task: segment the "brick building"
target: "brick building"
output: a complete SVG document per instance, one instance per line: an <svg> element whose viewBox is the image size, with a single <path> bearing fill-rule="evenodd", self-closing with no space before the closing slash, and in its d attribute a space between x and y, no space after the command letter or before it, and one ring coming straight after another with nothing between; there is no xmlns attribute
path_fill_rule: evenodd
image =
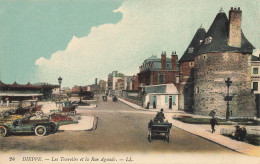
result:
<svg viewBox="0 0 260 164"><path fill-rule="evenodd" d="M177 64L178 62L178 58L177 54L173 52L170 59L166 57L166 52L161 53L161 59L156 56L152 56L144 61L142 65L139 67L140 71L138 74L138 82L139 86L142 85L154 85L163 84L174 83L174 84L178 83L178 68Z"/></svg>
<svg viewBox="0 0 260 164"><path fill-rule="evenodd" d="M106 87L107 83L105 80L99 80L100 92L100 93L104 93L106 91Z"/></svg>
<svg viewBox="0 0 260 164"><path fill-rule="evenodd" d="M138 74L134 76L133 79L132 86L132 90L138 90L139 85L138 82Z"/></svg>
<svg viewBox="0 0 260 164"><path fill-rule="evenodd" d="M251 117L256 116L256 110L255 97L251 89L251 65L253 46L245 37L241 28L242 12L239 8L232 8L229 12L229 19L222 10L218 13L208 31L194 59L194 113L199 114L208 115L211 110L217 109L217 115L222 116L226 116L227 106L224 99L227 94L227 87L224 81L228 78L231 78L232 84L230 87L230 91L234 98L230 102L230 117Z"/></svg>

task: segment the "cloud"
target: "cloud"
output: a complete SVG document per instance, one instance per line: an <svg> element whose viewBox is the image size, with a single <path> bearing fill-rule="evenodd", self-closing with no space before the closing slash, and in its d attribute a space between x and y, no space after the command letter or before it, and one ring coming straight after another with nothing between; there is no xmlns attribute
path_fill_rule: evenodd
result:
<svg viewBox="0 0 260 164"><path fill-rule="evenodd" d="M63 86L84 85L94 83L95 77L107 80L107 75L114 70L130 75L136 74L139 66L147 58L153 54L159 56L162 51L167 51L169 58L171 51L177 51L180 58L196 31L202 23L207 30L218 12L219 8L226 4L219 4L211 0L212 3L202 8L203 1L196 1L198 3L190 3L195 1L166 0L165 1L149 0L131 0L123 3L121 7L112 12L122 12L122 20L116 24L105 24L92 28L88 36L80 38L73 36L67 47L64 51L59 51L53 54L50 59L40 58L34 63L37 65L36 78L40 81L44 81L53 83L57 83L57 79L59 76L63 77ZM229 10L230 6L227 5L224 9Z"/></svg>
<svg viewBox="0 0 260 164"><path fill-rule="evenodd" d="M260 54L260 49L255 49L257 50L254 50L253 54L254 56L258 56L259 58Z"/></svg>

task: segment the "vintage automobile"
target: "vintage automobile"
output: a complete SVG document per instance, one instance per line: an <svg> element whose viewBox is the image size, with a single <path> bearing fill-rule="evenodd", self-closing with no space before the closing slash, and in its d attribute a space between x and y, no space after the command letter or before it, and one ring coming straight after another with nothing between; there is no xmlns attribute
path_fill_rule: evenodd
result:
<svg viewBox="0 0 260 164"><path fill-rule="evenodd" d="M94 93L90 91L81 91L79 94L80 97L83 97L83 100L93 100L94 98Z"/></svg>
<svg viewBox="0 0 260 164"><path fill-rule="evenodd" d="M26 117L19 115L12 115L0 120L0 136L2 136L3 137L9 135L7 134L26 133L33 133L37 135L38 136L43 136L49 134L55 133L58 129L59 126L54 122L51 122L50 123L48 115L47 117L39 117L38 115L34 116L26 116Z"/></svg>
<svg viewBox="0 0 260 164"><path fill-rule="evenodd" d="M64 104L63 108L62 106L62 111L65 112L71 112L76 114L76 110L74 109L76 109L78 105L74 103L73 103L70 101L65 101Z"/></svg>
<svg viewBox="0 0 260 164"><path fill-rule="evenodd" d="M15 114L24 115L34 114L36 111L41 111L42 105L35 105L37 106L32 106L24 107L20 106L16 109Z"/></svg>

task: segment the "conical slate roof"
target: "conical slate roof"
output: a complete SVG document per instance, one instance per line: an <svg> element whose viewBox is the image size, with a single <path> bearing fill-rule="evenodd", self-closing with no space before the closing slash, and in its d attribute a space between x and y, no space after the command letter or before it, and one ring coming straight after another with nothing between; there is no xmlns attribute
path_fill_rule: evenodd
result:
<svg viewBox="0 0 260 164"><path fill-rule="evenodd" d="M211 38L211 42L207 44L204 39L200 48L197 54L201 54L213 52L235 52L248 53L252 53L254 46L247 40L242 31L241 36L242 41L241 43L241 47L232 47L228 45L228 37L229 25L229 21L225 13L223 12L219 12L216 17L208 31L205 37L206 38L212 37Z"/></svg>
<svg viewBox="0 0 260 164"><path fill-rule="evenodd" d="M200 27L195 34L191 42L188 47L179 61L179 63L191 61L194 61L195 55L199 48L201 43L199 42L202 40L203 40L206 34L206 32L204 28Z"/></svg>

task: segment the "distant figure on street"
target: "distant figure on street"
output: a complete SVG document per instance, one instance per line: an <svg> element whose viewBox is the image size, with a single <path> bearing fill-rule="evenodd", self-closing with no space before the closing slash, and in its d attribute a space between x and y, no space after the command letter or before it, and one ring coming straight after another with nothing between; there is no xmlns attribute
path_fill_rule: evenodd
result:
<svg viewBox="0 0 260 164"><path fill-rule="evenodd" d="M113 102L117 102L117 96L115 94L113 97Z"/></svg>
<svg viewBox="0 0 260 164"><path fill-rule="evenodd" d="M153 101L153 109L156 109L156 103L157 102Z"/></svg>
<svg viewBox="0 0 260 164"><path fill-rule="evenodd" d="M244 141L246 139L247 131L245 127L246 126L244 126L241 131L241 133L240 137L241 141Z"/></svg>
<svg viewBox="0 0 260 164"><path fill-rule="evenodd" d="M213 134L215 131L215 125L219 125L218 124L215 118L214 117L213 115L212 118L210 121L212 132Z"/></svg>
<svg viewBox="0 0 260 164"><path fill-rule="evenodd" d="M236 140L240 141L244 141L246 139L247 131L245 127L241 128L239 127L241 126L235 126L236 130L233 136L234 136Z"/></svg>
<svg viewBox="0 0 260 164"><path fill-rule="evenodd" d="M148 100L146 109L149 109L150 103Z"/></svg>
<svg viewBox="0 0 260 164"><path fill-rule="evenodd" d="M163 111L163 107L160 112L158 112L154 119L154 121L158 123L158 122L163 123L165 118Z"/></svg>
<svg viewBox="0 0 260 164"><path fill-rule="evenodd" d="M9 98L6 98L7 104L8 107L9 105Z"/></svg>

